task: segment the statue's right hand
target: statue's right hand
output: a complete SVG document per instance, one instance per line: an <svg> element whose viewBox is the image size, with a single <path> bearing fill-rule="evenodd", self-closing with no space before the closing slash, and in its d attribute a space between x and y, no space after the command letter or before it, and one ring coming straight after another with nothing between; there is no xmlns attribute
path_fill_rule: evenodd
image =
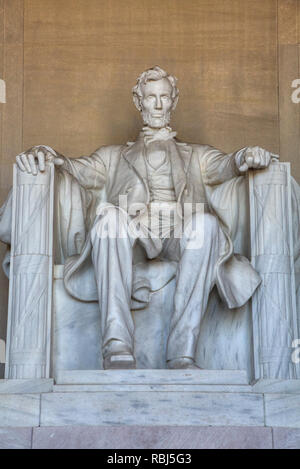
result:
<svg viewBox="0 0 300 469"><path fill-rule="evenodd" d="M31 148L27 151L17 155L16 160L18 166L20 170L26 172L30 174L36 175L40 172L45 171L46 161L52 161L56 165L63 165L63 160L51 147L40 145Z"/></svg>

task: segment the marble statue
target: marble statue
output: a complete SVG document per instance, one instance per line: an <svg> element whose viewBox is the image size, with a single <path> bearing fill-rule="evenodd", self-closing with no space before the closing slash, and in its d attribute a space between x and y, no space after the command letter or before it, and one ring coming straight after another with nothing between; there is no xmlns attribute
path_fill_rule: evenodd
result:
<svg viewBox="0 0 300 469"><path fill-rule="evenodd" d="M279 164L277 156L259 147L247 147L230 154L226 154L208 145L182 143L176 139L176 133L170 127L171 114L177 104L179 92L174 77L157 66L142 72L133 89L134 104L141 114L144 125L136 141L125 144L100 147L92 155L78 158L68 158L46 145L38 145L17 156L17 169L16 186L23 187L23 183L18 185L18 178L36 177L36 200L44 200L47 191L39 188L46 184L47 167L55 168L56 177L65 187L64 198L55 205L59 223L54 225L54 253L48 248L52 241L47 238L39 252L43 252L45 259L54 256L56 264L64 264L64 286L69 295L82 301L84 315L84 302L99 301L101 327L103 364L104 369L132 369L136 367L134 344L135 327L132 315L132 297L139 287L142 293L145 285L135 280L133 260L137 245L148 260L167 261L173 266L176 279L173 309L169 325L166 355L166 366L171 369L199 369L195 357L198 338L201 334L202 322L212 290L216 290L225 307L233 310L244 307L258 290L263 278L259 268L235 250L233 238L246 227L238 224L246 212L245 199L236 199L236 182L243 184L249 168L259 175L270 171L274 175L278 169L285 173L275 177L283 185L287 175ZM11 196L0 211L0 239L10 245ZM283 344L288 350L298 328L295 306L293 302L287 330L291 329L290 320L295 330ZM293 184L294 204L298 204L299 192L297 184ZM265 262L267 253L260 251L259 244L257 254L260 263ZM21 208L25 195L20 190L15 197ZM50 281L49 265L45 264L44 277ZM54 211L50 204L43 216L43 220ZM22 244L22 226L19 232L18 249ZM28 246L23 264L28 267ZM259 343L256 350L271 350L270 345L264 349ZM36 213L37 208L33 207L27 214ZM280 271L277 260L275 273ZM259 179L253 178L254 187ZM23 322L31 316L29 311ZM275 264L275 259L270 267L271 271ZM275 337L272 330L269 337ZM135 298L142 303L137 294Z"/></svg>

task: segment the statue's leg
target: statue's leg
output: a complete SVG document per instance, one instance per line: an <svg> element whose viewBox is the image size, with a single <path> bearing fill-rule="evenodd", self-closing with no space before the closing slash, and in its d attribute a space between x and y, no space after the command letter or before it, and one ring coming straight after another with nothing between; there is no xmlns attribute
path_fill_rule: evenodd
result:
<svg viewBox="0 0 300 469"><path fill-rule="evenodd" d="M134 324L130 309L132 285L132 258L134 239L130 236L128 228L128 217L125 212L112 205L104 209L97 217L91 230L92 256L98 290L99 304L101 317L102 339L102 347L104 363L104 368L135 368L135 363L133 352Z"/></svg>
<svg viewBox="0 0 300 469"><path fill-rule="evenodd" d="M193 368L195 355L201 320L206 310L210 292L215 284L216 279L215 275L217 262L220 256L220 252L224 251L224 244L226 240L216 217L210 214L196 212L184 226L183 235L177 239L175 229L175 237L167 241L163 254L168 258L179 262L177 271L174 304L174 312L171 320L167 351L168 366L172 368Z"/></svg>

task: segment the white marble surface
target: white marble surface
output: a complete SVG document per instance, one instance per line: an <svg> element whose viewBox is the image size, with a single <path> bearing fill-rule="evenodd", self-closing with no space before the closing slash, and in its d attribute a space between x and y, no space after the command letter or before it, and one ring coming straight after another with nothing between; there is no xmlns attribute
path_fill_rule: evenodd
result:
<svg viewBox="0 0 300 469"><path fill-rule="evenodd" d="M223 393L177 392L135 392L127 393L121 392L81 393L64 393L42 394L41 399L41 426L88 425L184 425L219 425L264 426L263 396L256 394Z"/></svg>
<svg viewBox="0 0 300 469"><path fill-rule="evenodd" d="M22 380L22 379L17 380L11 379L0 380L0 394L20 394L52 392L53 388L53 379L26 379Z"/></svg>
<svg viewBox="0 0 300 469"><path fill-rule="evenodd" d="M33 429L29 427L22 428L10 427L12 428L6 427L0 427L0 449L32 449L32 439Z"/></svg>
<svg viewBox="0 0 300 469"><path fill-rule="evenodd" d="M136 357L138 369L152 369L157 368L162 369L166 369L166 352L169 327L173 310L173 301L175 290L175 279L158 291L151 294L151 301L144 310L133 311L133 317L135 326L134 351Z"/></svg>
<svg viewBox="0 0 300 469"><path fill-rule="evenodd" d="M254 427L224 427L152 426L116 426L112 427L106 426L99 426L85 427L83 432L82 427L70 426L72 427L42 427L33 429L33 449L40 449L163 449L259 449L272 449L272 428Z"/></svg>
<svg viewBox="0 0 300 469"><path fill-rule="evenodd" d="M0 427L29 427L38 426L40 421L40 394L0 394Z"/></svg>
<svg viewBox="0 0 300 469"><path fill-rule="evenodd" d="M230 385L188 384L175 384L177 385L167 384L125 384L85 384L81 385L55 385L53 388L53 392L116 392L122 390L122 392L131 392L135 391L142 392L156 392L160 391L171 392L175 391L182 392L206 392L215 393L213 392L237 393L252 392L252 387L249 385Z"/></svg>
<svg viewBox="0 0 300 469"><path fill-rule="evenodd" d="M237 370L112 370L108 371L98 370L59 370L57 374L55 382L58 384L115 384L120 385L127 384L131 385L142 384L148 384L152 385L159 384L171 384L176 385L183 384L187 385L196 384L204 384L215 385L220 384L241 385L245 385L249 384L246 371Z"/></svg>
<svg viewBox="0 0 300 469"><path fill-rule="evenodd" d="M298 338L298 333L296 297L292 216L291 209L291 188L290 167L289 163L274 162L265 170L249 172L249 189L251 232L251 256L252 264L263 280L253 296L252 301L254 356L255 378L276 379L291 379L300 378L300 372L299 365L292 362L291 357L293 351L292 344L294 339Z"/></svg>
<svg viewBox="0 0 300 469"><path fill-rule="evenodd" d="M279 449L300 449L300 429L295 429L280 427L276 427L274 428L273 429L273 440L274 448Z"/></svg>
<svg viewBox="0 0 300 469"><path fill-rule="evenodd" d="M52 392L29 394L14 394L16 388L12 388L12 393L6 394L0 393L0 427L35 427L41 424L45 426L94 425L136 425L140 426L167 425L202 426L206 425L247 426L300 428L300 393L260 393L248 385L164 384L124 384L55 385Z"/></svg>
<svg viewBox="0 0 300 469"><path fill-rule="evenodd" d="M251 332L252 328L251 309L251 304L249 303L240 308L230 309L223 303L215 289L212 290L210 297L207 310L203 318L199 337L196 355L196 360L203 369L226 369L247 370L249 377L253 373L251 356L252 352L252 337ZM241 246L239 252L242 252Z"/></svg>
<svg viewBox="0 0 300 469"><path fill-rule="evenodd" d="M12 229L8 315L5 377L11 379L25 379L50 378L50 357L52 309L53 257L53 224L54 202L54 164L48 163L43 171L34 177L14 166L14 175L12 209Z"/></svg>
<svg viewBox="0 0 300 469"><path fill-rule="evenodd" d="M97 303L83 303L71 297L66 291L64 287L62 278L54 278L53 303L53 331L52 352L53 374L55 377L58 369L102 369L102 364L101 348L100 317L99 308Z"/></svg>
<svg viewBox="0 0 300 469"><path fill-rule="evenodd" d="M263 379L253 384L252 388L254 392L269 393L293 393L300 394L300 379L295 380L273 380Z"/></svg>
<svg viewBox="0 0 300 469"><path fill-rule="evenodd" d="M55 265L54 294L54 329L52 357L54 368L54 375L59 369L80 370L102 369L100 316L98 303L83 303L70 296L66 291L63 284L62 275L63 266ZM250 376L251 370L251 360L249 359L251 351L251 322L249 305L235 310L229 310L221 301L216 291L212 291L207 311L203 319L196 355L196 361L202 367L210 369L232 369L237 370L247 369ZM168 327L173 309L173 297L175 289L175 279L160 290L151 294L151 302L144 310L132 311L135 324L135 335L134 348L138 369L164 369L166 365L166 346L168 334Z"/></svg>
<svg viewBox="0 0 300 469"><path fill-rule="evenodd" d="M28 427L24 428L16 427L0 427L0 449L140 449L280 449L300 449L300 429L281 427L272 427L195 426L84 426L67 426L63 427Z"/></svg>
<svg viewBox="0 0 300 469"><path fill-rule="evenodd" d="M300 394L265 394L264 398L265 400L265 415L266 413L265 421L267 426L278 427L289 427L300 428Z"/></svg>

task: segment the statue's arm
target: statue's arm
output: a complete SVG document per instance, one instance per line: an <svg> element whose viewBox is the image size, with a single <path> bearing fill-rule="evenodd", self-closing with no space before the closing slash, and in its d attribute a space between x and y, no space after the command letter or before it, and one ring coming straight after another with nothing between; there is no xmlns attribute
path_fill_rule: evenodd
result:
<svg viewBox="0 0 300 469"><path fill-rule="evenodd" d="M224 153L212 147L206 146L200 152L200 162L202 177L205 184L210 185L215 185L220 184L235 177L245 174L250 168L257 169L262 169L268 167L272 157L277 157L277 156L259 147L246 147L230 154Z"/></svg>
<svg viewBox="0 0 300 469"><path fill-rule="evenodd" d="M102 189L105 185L109 162L109 151L104 147L97 150L90 156L83 156L79 158L72 158L62 157L63 163L57 168L66 170L69 173L78 181L80 185L86 189Z"/></svg>
<svg viewBox="0 0 300 469"><path fill-rule="evenodd" d="M0 209L0 241L8 245L12 244L11 243L12 220L12 189L11 189L6 200L4 204Z"/></svg>
<svg viewBox="0 0 300 469"><path fill-rule="evenodd" d="M57 169L66 171L76 178L80 185L87 189L101 189L105 183L109 159L109 151L104 147L97 150L91 155L78 158L69 158L62 155L50 147L45 145L40 145L31 148L27 151L20 154L15 158L19 169L30 174L36 175L39 172L43 172L47 161L50 161L54 163Z"/></svg>
<svg viewBox="0 0 300 469"><path fill-rule="evenodd" d="M216 185L231 179L240 175L240 173L236 164L236 154L226 154L212 147L207 147L200 151L200 162L202 178L204 183L208 185Z"/></svg>

